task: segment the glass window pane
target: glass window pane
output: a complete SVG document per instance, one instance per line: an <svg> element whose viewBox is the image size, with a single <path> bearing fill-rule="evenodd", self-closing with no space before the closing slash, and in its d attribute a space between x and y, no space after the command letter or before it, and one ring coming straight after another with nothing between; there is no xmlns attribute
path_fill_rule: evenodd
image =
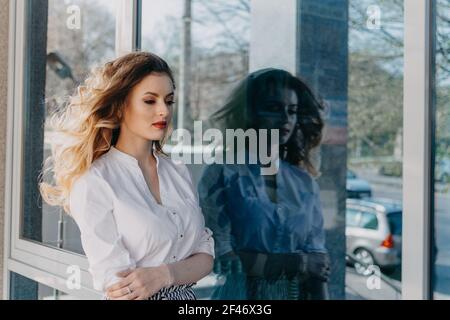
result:
<svg viewBox="0 0 450 320"><path fill-rule="evenodd" d="M193 132L194 120L206 120L215 111L220 108L221 104L235 84L245 76L248 71L249 40L250 22L250 0L231 1L216 0L212 1L158 0L142 0L142 49L156 53L165 59L173 70L178 89L176 92L178 104L173 119L174 128L183 128ZM152 18L146 19L147 14ZM157 15L151 14L158 11ZM181 111L183 116L179 117Z"/></svg>
<svg viewBox="0 0 450 320"><path fill-rule="evenodd" d="M199 120L206 121L213 113L221 108L236 84L246 76L249 70L248 66L249 52L250 12L251 6L249 0L237 1L225 1L221 0L205 1L174 0L170 1L158 0L142 0L142 50L156 53L166 60L172 68L177 88L176 93L177 104L172 121L174 129L181 128L191 132L193 141L203 144L201 132L194 131L194 122ZM217 294L220 281L219 277L212 274L200 281L194 290L199 299L210 299ZM200 165L188 165L195 183L199 182L204 166ZM177 143L169 139L165 149L169 152L170 146Z"/></svg>
<svg viewBox="0 0 450 320"><path fill-rule="evenodd" d="M435 160L434 165L434 194L433 231L431 256L433 268L432 269L432 278L433 298L439 300L443 299L450 300L450 212L450 119L450 2L445 0L436 0L435 5L434 20L435 26L434 45L435 53L434 57L435 83L433 100L435 104L434 107L434 131L433 156Z"/></svg>
<svg viewBox="0 0 450 320"><path fill-rule="evenodd" d="M347 177L347 194L365 208L380 207L384 210L388 208L385 199L402 201L402 159L403 93L403 31L404 27L403 0L374 1L370 0L349 0L349 76L348 99L348 152L347 165L357 177ZM362 218L362 225L369 230L364 230L356 236L352 235L351 244L347 246L347 254L353 254L374 265L375 269L383 274L379 290L370 290L367 285L361 285L361 281L366 283L366 276L357 272L365 272L365 268L355 268L347 267L347 276L346 283L349 293L347 298L353 298L353 289L358 292L357 298L374 299L401 299L401 293L401 239L395 237L384 243L392 248L380 250L386 253L378 257L378 249L388 235L383 233L384 227L374 232L383 221L378 221L374 215L366 213ZM401 223L395 225L395 233L401 236ZM363 242L365 251L360 250Z"/></svg>
<svg viewBox="0 0 450 320"><path fill-rule="evenodd" d="M24 164L23 211L21 225L21 237L51 246L76 252L83 253L77 226L71 218L64 214L62 208L48 206L41 198L37 184L43 162L50 154L49 142L53 135L48 125L48 115L56 109L64 107L67 98L86 77L90 69L96 64L111 59L115 53L115 13L117 1L103 0L98 1L78 0L67 1L55 0L30 0L26 2L28 15L26 29L26 40L25 93L24 126L25 140L23 160ZM49 182L53 178L45 176L45 180Z"/></svg>
<svg viewBox="0 0 450 320"><path fill-rule="evenodd" d="M324 104L322 112L325 128L322 139L310 156L312 165L320 169L320 176L314 179L318 187L306 201L317 202L322 220L325 243L333 264L328 289L331 299L400 299L400 239L390 239L385 244L396 248L387 248L385 256L372 261L374 268L379 268L394 286L382 281L381 290L371 290L364 285L366 278L344 263L346 255L355 255L358 247L345 246L345 215L351 225L351 214L345 211L346 195L357 200L361 206L384 206L376 199L383 198L402 200L402 190L403 4L402 0L376 1L368 0L326 1L301 0L297 2L298 10L287 12L274 24L295 21L297 32L294 72ZM142 49L154 52L167 60L174 70L177 81L177 106L173 120L174 128L187 129L191 134L187 144L207 144L202 135L205 131L195 130L197 124L205 128L224 128L213 125L217 118L231 120L223 127L247 129L245 114L255 99L259 99L251 117L258 118L258 109L268 105L263 91L239 91L239 84L247 83L249 74L256 76L250 68L252 53L279 50L280 54L271 55L266 67L276 68L287 63L283 59L286 48L254 22L280 8L274 2L179 0L170 1L143 0ZM256 258L248 252L256 252L279 262L285 253L294 251L286 243L276 246L277 241L267 241L274 246L255 248L256 242L249 241L241 234L251 234L264 240L270 232L282 239L289 233L286 221L305 208L296 208L293 194L301 194L302 179L288 184L280 178L258 177L254 179L238 175L229 180L224 172L233 167L227 165L194 164L187 164L198 189L206 221L216 234L216 250L218 254L213 273L202 282L203 298L250 297L254 294L272 298L304 298L301 287L291 283L296 292L280 292L269 286L256 293L241 285L249 274L256 271L250 267ZM252 229L251 216L258 207L260 217L279 205L280 198L286 201L286 215L266 227ZM388 235L380 234L366 254L358 253L359 258L374 256ZM374 214L366 217L363 225L374 230L379 226ZM301 106L298 111L299 127L309 121ZM365 234L352 235L355 245L367 239ZM169 140L166 150L170 152L177 141ZM245 103L236 100L239 92L244 92ZM400 235L401 224L394 223L395 232ZM241 195L243 206L229 204L238 202ZM300 93L296 98L305 99ZM308 137L308 131L301 132Z"/></svg>
<svg viewBox="0 0 450 320"><path fill-rule="evenodd" d="M32 280L20 274L14 272L10 272L10 277L11 281L10 286L10 300L71 300L78 298L71 296L66 293L47 286L40 283Z"/></svg>
<svg viewBox="0 0 450 320"><path fill-rule="evenodd" d="M394 212L387 214L387 215L390 231L393 235L401 236L402 234L402 212Z"/></svg>

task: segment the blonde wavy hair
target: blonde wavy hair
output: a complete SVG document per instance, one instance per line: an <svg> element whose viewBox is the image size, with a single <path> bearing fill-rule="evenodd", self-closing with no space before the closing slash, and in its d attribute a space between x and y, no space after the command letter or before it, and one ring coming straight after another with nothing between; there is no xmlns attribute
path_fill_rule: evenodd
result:
<svg viewBox="0 0 450 320"><path fill-rule="evenodd" d="M171 69L163 59L149 52L133 52L120 57L101 66L92 69L91 73L84 83L78 87L75 94L69 98L68 103L62 108L56 110L51 116L48 123L52 131L51 146L51 156L45 160L39 183L40 192L43 198L49 205L62 206L66 213L70 215L69 204L70 191L75 180L88 170L94 161L109 150L117 142L122 117L128 95L132 88L140 82L143 78L152 73L163 73L169 76L175 89L175 83ZM161 141L154 141L156 152L164 154L162 147L167 138L167 134ZM54 184L46 183L43 178L49 173L53 173Z"/></svg>

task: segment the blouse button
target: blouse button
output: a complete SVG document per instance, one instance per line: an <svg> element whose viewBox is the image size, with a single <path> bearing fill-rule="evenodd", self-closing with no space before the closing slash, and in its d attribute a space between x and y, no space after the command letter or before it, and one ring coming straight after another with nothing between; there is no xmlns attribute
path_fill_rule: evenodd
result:
<svg viewBox="0 0 450 320"><path fill-rule="evenodd" d="M182 239L183 235L183 234L181 234L180 236Z"/></svg>

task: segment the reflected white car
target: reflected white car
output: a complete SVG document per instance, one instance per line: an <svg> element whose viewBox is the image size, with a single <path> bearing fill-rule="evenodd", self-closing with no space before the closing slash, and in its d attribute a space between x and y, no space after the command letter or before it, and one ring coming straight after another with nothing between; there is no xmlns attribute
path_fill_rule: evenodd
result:
<svg viewBox="0 0 450 320"><path fill-rule="evenodd" d="M398 266L401 262L402 207L400 202L386 199L347 199L346 205L346 250L347 256L355 258L350 260L359 274L366 274L369 265L373 265L383 268L390 268Z"/></svg>

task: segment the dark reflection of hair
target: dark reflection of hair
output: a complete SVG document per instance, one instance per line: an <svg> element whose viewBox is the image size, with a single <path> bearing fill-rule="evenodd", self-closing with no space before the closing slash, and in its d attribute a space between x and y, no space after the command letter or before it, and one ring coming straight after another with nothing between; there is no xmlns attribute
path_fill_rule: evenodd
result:
<svg viewBox="0 0 450 320"><path fill-rule="evenodd" d="M259 128L255 115L258 108L256 104L257 98L263 91L279 86L292 89L297 93L299 108L298 113L297 124L291 137L287 143L283 146L287 152L285 160L294 165L299 165L303 167L313 176L317 176L318 172L311 160L311 151L319 145L322 138L322 132L324 124L321 114L324 109L322 102L314 95L312 91L306 83L297 77L292 76L289 72L282 70L269 68L254 72L249 75L237 85L224 107L220 109L210 116L209 127L218 128L225 132L225 129L235 129L240 128L246 130L251 128L255 129Z"/></svg>
<svg viewBox="0 0 450 320"><path fill-rule="evenodd" d="M324 123L322 117L323 105L304 82L287 71L269 68L251 73L236 87L224 106L210 117L207 126L220 129L224 133L226 129L270 129L289 128L286 135L280 137L280 171L274 176L262 176L256 165L213 164L205 168L199 186L199 196L206 223L213 230L216 247L215 271L225 282L213 293L213 299L328 299L327 284L330 271L326 248L318 185L313 177L319 176L319 169L313 154L320 144ZM279 188L283 188L285 194L280 194ZM260 193L266 191L267 197Z"/></svg>

